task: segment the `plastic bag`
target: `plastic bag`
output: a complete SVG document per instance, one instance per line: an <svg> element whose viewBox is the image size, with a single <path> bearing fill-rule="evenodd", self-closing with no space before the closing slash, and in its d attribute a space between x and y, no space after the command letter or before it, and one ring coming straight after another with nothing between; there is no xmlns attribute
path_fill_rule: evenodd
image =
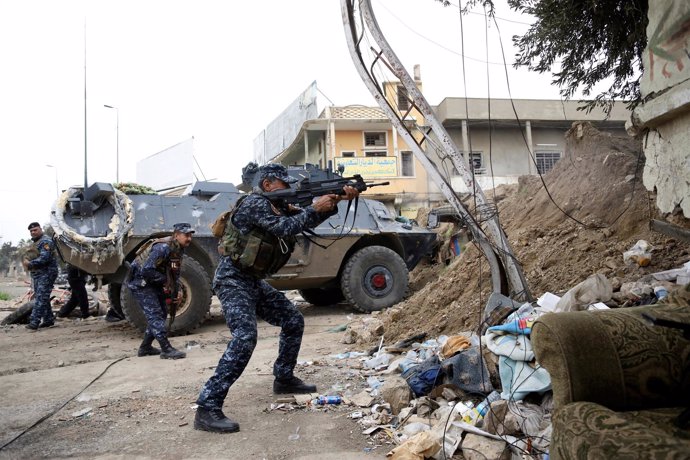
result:
<svg viewBox="0 0 690 460"><path fill-rule="evenodd" d="M651 252L653 248L647 241L643 240L638 240L636 244L631 248L623 253L624 263L628 264L633 262L638 264L641 268L647 266L651 263Z"/></svg>

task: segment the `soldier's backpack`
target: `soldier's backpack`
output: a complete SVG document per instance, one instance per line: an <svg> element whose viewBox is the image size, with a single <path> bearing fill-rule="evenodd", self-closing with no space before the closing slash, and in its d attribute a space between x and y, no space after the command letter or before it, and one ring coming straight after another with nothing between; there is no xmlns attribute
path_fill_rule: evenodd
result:
<svg viewBox="0 0 690 460"><path fill-rule="evenodd" d="M211 232L214 237L220 238L224 235L227 222L231 215L233 211L229 210L220 214L217 218L214 223L210 225Z"/></svg>

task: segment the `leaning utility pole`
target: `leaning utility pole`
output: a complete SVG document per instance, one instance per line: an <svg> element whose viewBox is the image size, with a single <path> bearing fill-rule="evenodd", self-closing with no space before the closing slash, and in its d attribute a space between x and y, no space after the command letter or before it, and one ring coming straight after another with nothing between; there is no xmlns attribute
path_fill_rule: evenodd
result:
<svg viewBox="0 0 690 460"><path fill-rule="evenodd" d="M341 0L341 9L349 51L361 78L381 108L446 198L465 222L487 259L490 267L493 291L520 301L532 300L521 266L514 257L506 236L500 226L495 206L488 202L483 192L473 178L454 143L443 125L439 122L430 106L383 36L373 13L370 0ZM466 209L449 183L422 148L423 140L430 141L431 132L438 139L443 150L460 173L468 189L473 191L480 215L478 220ZM391 106L373 74L373 67L378 62L382 63L394 74L405 88L411 105L404 115ZM408 127L411 122L407 116L414 107L424 116L429 129L425 130L412 121L413 128ZM365 34L373 41L369 43L373 56L367 63L360 47ZM421 135L422 142L413 136L412 129Z"/></svg>

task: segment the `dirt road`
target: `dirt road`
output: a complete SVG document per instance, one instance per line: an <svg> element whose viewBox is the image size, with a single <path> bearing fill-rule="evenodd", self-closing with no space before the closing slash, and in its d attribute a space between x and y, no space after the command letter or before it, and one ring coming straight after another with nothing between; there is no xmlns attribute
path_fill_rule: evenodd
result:
<svg viewBox="0 0 690 460"><path fill-rule="evenodd" d="M215 304L211 319L193 334L171 338L173 345L186 350L188 358L176 361L162 360L157 357L136 358L141 334L126 322L108 323L101 318L60 321L56 327L30 332L21 325L0 329L0 447L0 458L133 458L328 459L383 459L392 446L374 446L348 414L361 408L340 406L288 410L276 407L276 397L272 393L272 364L276 355L279 329L260 322L258 345L246 371L231 390L225 405L225 412L241 424L241 432L233 434L215 434L193 430L194 402L202 385L210 375L227 343L230 334ZM328 331L346 323L358 314L347 307L315 307L305 304L300 307L305 316L306 328L297 374L317 384L320 392L325 393L334 385L356 393L368 386L356 370L338 366L338 361L328 356L347 350L339 341L343 333Z"/></svg>

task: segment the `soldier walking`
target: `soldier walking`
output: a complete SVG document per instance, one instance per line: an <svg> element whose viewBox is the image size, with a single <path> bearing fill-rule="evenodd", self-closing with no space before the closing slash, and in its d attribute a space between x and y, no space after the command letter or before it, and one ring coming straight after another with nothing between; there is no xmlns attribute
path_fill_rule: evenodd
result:
<svg viewBox="0 0 690 460"><path fill-rule="evenodd" d="M177 303L181 300L182 292L179 279L184 249L190 245L194 231L188 223L178 223L173 226L173 236L154 240L148 256L143 264L135 260L131 266L129 279L127 285L142 309L147 319L147 326L144 337L137 353L138 357L158 355L163 359L178 359L186 357L186 353L173 348L168 339L165 323L168 313L168 305L174 308ZM152 346L154 339L160 344L161 350Z"/></svg>

